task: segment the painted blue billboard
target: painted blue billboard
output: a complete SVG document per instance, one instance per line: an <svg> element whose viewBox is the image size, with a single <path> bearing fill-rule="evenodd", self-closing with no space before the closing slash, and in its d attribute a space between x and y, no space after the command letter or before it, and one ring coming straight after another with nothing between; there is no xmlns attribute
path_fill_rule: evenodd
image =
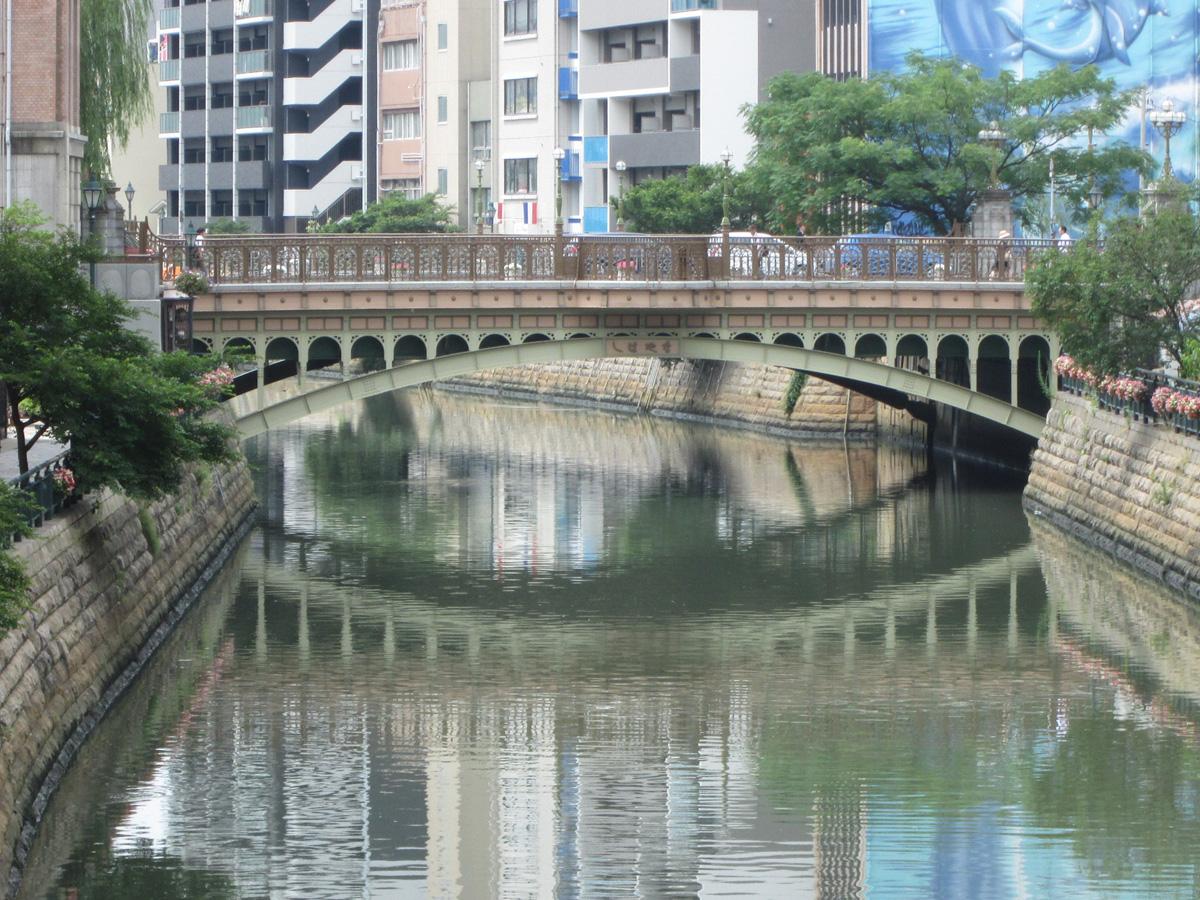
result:
<svg viewBox="0 0 1200 900"><path fill-rule="evenodd" d="M1122 89L1148 88L1152 102L1159 105L1168 98L1189 116L1187 126L1172 142L1172 160L1177 175L1191 179L1197 171L1197 104L1200 7L1197 0L869 0L869 71L899 69L910 50L957 57L993 76L1004 68L1026 77L1063 63L1078 66L1094 63ZM1142 125L1140 109L1131 109L1119 133L1108 135L1137 145ZM1147 124L1148 149L1161 161L1162 141L1160 136Z"/></svg>

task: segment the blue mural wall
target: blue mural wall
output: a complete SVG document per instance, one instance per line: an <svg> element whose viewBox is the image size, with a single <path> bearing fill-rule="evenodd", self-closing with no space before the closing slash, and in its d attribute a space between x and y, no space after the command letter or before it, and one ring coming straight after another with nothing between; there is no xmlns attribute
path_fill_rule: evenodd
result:
<svg viewBox="0 0 1200 900"><path fill-rule="evenodd" d="M1094 63L1122 89L1148 87L1153 103L1160 104L1169 97L1188 117L1187 125L1172 141L1172 163L1179 177L1193 178L1197 171L1197 107L1200 0L869 0L869 70L873 71L902 69L904 56L913 50L961 58L992 76L1005 68L1025 78L1064 62L1073 66ZM1140 110L1131 109L1119 132L1108 135L1137 145L1141 126ZM1163 143L1159 134L1147 123L1148 149L1161 161Z"/></svg>

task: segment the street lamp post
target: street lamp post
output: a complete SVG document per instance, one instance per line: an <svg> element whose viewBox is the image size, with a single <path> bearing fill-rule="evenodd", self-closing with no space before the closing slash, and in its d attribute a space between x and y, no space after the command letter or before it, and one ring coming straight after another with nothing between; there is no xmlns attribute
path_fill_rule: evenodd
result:
<svg viewBox="0 0 1200 900"><path fill-rule="evenodd" d="M1181 130L1186 120L1186 115L1183 111L1174 109L1173 101L1166 99L1159 108L1149 114L1150 121L1163 135L1165 143L1163 171L1162 180L1172 179L1173 175L1170 152L1170 146L1172 137Z"/></svg>
<svg viewBox="0 0 1200 900"><path fill-rule="evenodd" d="M474 166L477 174L476 207L476 233L480 235L483 233L483 201L482 186L485 163L481 157L474 160Z"/></svg>
<svg viewBox="0 0 1200 900"><path fill-rule="evenodd" d="M728 146L720 154L720 160L722 164L722 217L721 224L722 246L722 263L723 277L728 277L729 271L729 254L730 232L731 225L729 211L729 181L731 165L733 155Z"/></svg>
<svg viewBox="0 0 1200 900"><path fill-rule="evenodd" d="M95 220L97 211L100 207L103 195L103 186L94 178L92 178L82 186L83 201L88 213L89 223L88 236L89 242L95 244ZM94 258L89 263L89 278L91 287L95 288L96 280L96 264ZM95 252L96 246L92 247Z"/></svg>
<svg viewBox="0 0 1200 900"><path fill-rule="evenodd" d="M616 225L616 229L619 233L624 231L623 203L623 198L625 182L625 173L627 169L627 163L623 160L618 160L614 166L618 174L617 220Z"/></svg>
<svg viewBox="0 0 1200 900"><path fill-rule="evenodd" d="M135 193L135 189L131 181L130 181L124 191L127 201L127 213L132 221L132 204Z"/></svg>
<svg viewBox="0 0 1200 900"><path fill-rule="evenodd" d="M565 150L561 147L556 147L553 152L553 157L555 161L556 185L555 201L556 205L555 231L556 235L561 235L563 231L562 207L563 203L562 181L563 175L563 162L566 156Z"/></svg>

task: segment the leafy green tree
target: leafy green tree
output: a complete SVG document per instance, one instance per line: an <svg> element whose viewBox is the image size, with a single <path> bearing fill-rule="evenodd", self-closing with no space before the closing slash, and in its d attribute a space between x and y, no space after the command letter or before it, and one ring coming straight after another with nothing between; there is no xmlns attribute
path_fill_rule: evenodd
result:
<svg viewBox="0 0 1200 900"><path fill-rule="evenodd" d="M1072 71L1064 65L1023 80L1008 72L985 79L978 70L953 59L934 59L913 53L903 72L885 72L866 80L837 81L818 74L783 74L770 81L765 101L746 110L748 128L757 140L756 161L773 197L787 209L804 216L811 232L839 233L850 228L875 227L898 215L910 215L935 234L947 234L968 221L993 178L1012 194L1020 215L1023 198L1039 196L1048 186L1051 159L1055 168L1057 189L1069 202L1080 203L1094 183L1107 197L1119 193L1129 171L1148 171L1148 159L1142 152L1121 142L1096 142L1089 150L1084 139L1090 130L1097 137L1120 121L1132 101L1091 65ZM994 122L1003 136L997 147L981 143L978 134Z"/></svg>
<svg viewBox="0 0 1200 900"><path fill-rule="evenodd" d="M28 471L28 449L45 434L71 445L75 475L83 490L111 487L137 499L152 499L174 490L190 461L224 461L232 457L229 429L205 417L218 398L197 379L215 363L206 357L155 353L147 341L124 326L135 314L126 302L90 287L80 268L92 252L67 233L55 235L39 227L36 211L29 205L18 205L0 214L0 382L6 387L10 416L16 423L19 470Z"/></svg>
<svg viewBox="0 0 1200 900"><path fill-rule="evenodd" d="M114 147L124 147L131 132L153 109L153 96L145 50L145 41L153 10L153 0L82 0L80 7L80 129L87 140L84 153L84 168L97 178L107 178L111 169L110 150Z"/></svg>
<svg viewBox="0 0 1200 900"><path fill-rule="evenodd" d="M1189 307L1200 279L1200 225L1185 206L1173 206L1142 218L1124 217L1110 223L1103 251L1092 241L1077 241L1068 253L1047 252L1027 271L1026 282L1034 313L1059 333L1065 351L1084 366L1100 374L1114 374L1156 362L1162 350L1183 366L1187 364L1189 348L1200 339L1200 315Z"/></svg>
<svg viewBox="0 0 1200 900"><path fill-rule="evenodd" d="M442 233L456 230L451 220L452 208L443 203L436 195L430 194L414 200L392 192L376 202L340 221L327 223L314 230L319 233Z"/></svg>
<svg viewBox="0 0 1200 900"><path fill-rule="evenodd" d="M690 234L709 234L719 229L722 217L723 167L714 165L694 165L685 174L644 181L624 192L621 205L614 197L613 205L623 210L623 218L628 230L649 233ZM729 174L730 217L733 230L746 230L753 221L766 228L770 219L771 205L762 181L750 171L736 171Z"/></svg>

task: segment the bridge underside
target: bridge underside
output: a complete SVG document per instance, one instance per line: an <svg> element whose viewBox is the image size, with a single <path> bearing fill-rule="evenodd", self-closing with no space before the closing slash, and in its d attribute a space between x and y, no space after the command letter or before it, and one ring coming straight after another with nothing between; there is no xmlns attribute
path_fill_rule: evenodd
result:
<svg viewBox="0 0 1200 900"><path fill-rule="evenodd" d="M629 356L666 357L778 366L795 369L873 394L892 405L927 402L938 403L974 414L1033 438L1039 438L1044 422L1040 415L955 383L907 369L840 354L778 344L764 344L750 341L691 337L662 339L588 338L565 340L549 340L456 353L371 372L333 384L237 416L239 435L247 438L346 403L421 384L458 377L485 370L553 362Z"/></svg>

